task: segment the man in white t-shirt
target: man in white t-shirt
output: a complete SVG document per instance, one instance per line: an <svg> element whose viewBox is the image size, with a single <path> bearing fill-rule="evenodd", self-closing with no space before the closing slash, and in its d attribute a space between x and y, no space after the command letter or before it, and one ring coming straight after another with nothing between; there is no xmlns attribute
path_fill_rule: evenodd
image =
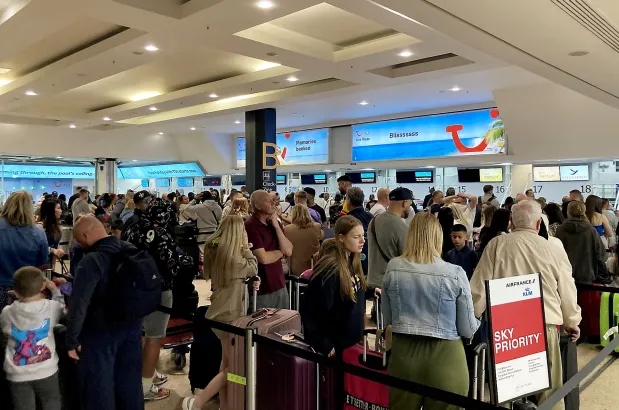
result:
<svg viewBox="0 0 619 410"><path fill-rule="evenodd" d="M385 213L390 204L389 195L389 189L382 187L377 192L377 203L370 209L370 213L375 217L384 213Z"/></svg>

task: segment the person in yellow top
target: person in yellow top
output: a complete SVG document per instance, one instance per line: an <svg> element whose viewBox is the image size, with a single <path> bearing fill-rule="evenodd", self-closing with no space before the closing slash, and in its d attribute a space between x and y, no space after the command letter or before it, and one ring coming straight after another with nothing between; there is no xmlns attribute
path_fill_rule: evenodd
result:
<svg viewBox="0 0 619 410"><path fill-rule="evenodd" d="M351 178L347 175L343 175L337 179L338 185L338 189L342 196L343 204L342 215L346 215L350 210L346 199L348 189L353 186Z"/></svg>
<svg viewBox="0 0 619 410"><path fill-rule="evenodd" d="M471 289L476 317L480 318L486 309L486 300L485 281L489 280L537 273L541 273L543 290L548 343L548 351L551 373L551 389L543 392L538 397L540 404L546 400L563 385L558 326L562 326L575 342L580 336L581 309L577 304L576 288L572 276L572 268L566 253L539 235L542 211L538 202L533 200L523 200L512 207L512 223L515 229L512 233L495 237L487 245L471 280ZM554 406L552 410L564 410L563 400Z"/></svg>

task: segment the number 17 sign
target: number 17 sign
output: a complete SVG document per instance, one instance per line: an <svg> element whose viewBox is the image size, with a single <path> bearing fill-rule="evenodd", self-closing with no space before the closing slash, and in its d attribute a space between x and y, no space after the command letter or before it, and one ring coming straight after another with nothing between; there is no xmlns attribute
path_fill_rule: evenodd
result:
<svg viewBox="0 0 619 410"><path fill-rule="evenodd" d="M491 366L496 384L493 401L498 404L508 402L546 390L550 388L550 369L547 351L547 339L542 290L540 273L486 281L491 336Z"/></svg>

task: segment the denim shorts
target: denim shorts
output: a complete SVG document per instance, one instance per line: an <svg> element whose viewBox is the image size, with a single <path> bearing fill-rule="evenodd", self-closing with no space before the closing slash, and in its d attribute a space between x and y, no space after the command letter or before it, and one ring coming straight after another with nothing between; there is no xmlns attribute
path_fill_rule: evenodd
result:
<svg viewBox="0 0 619 410"><path fill-rule="evenodd" d="M165 337L168 323L170 318L169 314L159 311L155 311L143 319L143 323L144 333L146 338L159 339ZM172 290L162 291L161 305L172 309L173 297Z"/></svg>

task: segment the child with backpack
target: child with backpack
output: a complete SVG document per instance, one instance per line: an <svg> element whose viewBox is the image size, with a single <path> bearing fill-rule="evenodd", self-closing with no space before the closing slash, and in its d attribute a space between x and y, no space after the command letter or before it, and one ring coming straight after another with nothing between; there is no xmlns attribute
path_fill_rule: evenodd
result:
<svg viewBox="0 0 619 410"><path fill-rule="evenodd" d="M15 410L30 410L36 408L36 402L41 403L42 410L61 410L61 400L58 376L58 357L56 353L53 330L64 313L64 298L53 282L44 278L40 269L33 267L23 267L14 273L14 291L18 300L5 308L0 315L0 326L8 341L4 364L4 370L9 381ZM43 289L47 289L53 294L53 300L46 300L42 294Z"/></svg>

